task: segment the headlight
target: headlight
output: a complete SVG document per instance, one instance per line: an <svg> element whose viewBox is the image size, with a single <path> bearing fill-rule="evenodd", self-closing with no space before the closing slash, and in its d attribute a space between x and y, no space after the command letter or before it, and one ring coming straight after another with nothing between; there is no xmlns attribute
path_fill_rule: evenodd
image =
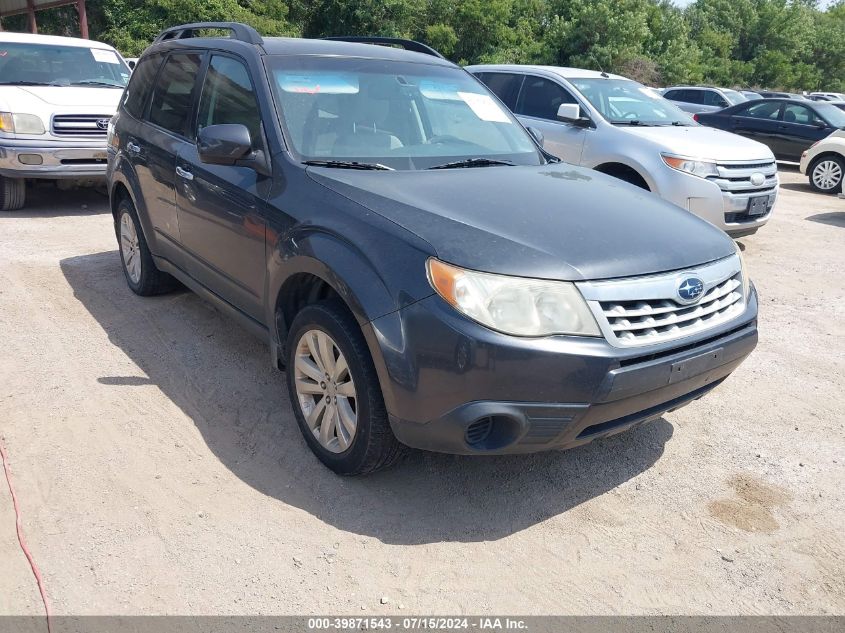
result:
<svg viewBox="0 0 845 633"><path fill-rule="evenodd" d="M674 169L697 176L704 178L711 176L718 176L719 173L715 162L707 160L697 160L677 157L664 154L660 154L665 164Z"/></svg>
<svg viewBox="0 0 845 633"><path fill-rule="evenodd" d="M739 258L741 266L742 289L744 300L747 302L749 298L750 286L750 280L744 256L738 242L734 242L737 255Z"/></svg>
<svg viewBox="0 0 845 633"><path fill-rule="evenodd" d="M600 330L584 299L573 283L503 276L462 269L430 257L427 263L429 281L438 294L461 313L488 327L511 335L531 337L564 334L587 336L601 336Z"/></svg>
<svg viewBox="0 0 845 633"><path fill-rule="evenodd" d="M45 134L45 128L40 117L30 114L0 112L0 131L11 133L35 135Z"/></svg>

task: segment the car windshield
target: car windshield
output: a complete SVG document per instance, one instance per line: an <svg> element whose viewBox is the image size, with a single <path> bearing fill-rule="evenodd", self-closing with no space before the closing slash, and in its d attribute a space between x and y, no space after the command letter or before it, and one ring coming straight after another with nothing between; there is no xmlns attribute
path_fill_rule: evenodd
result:
<svg viewBox="0 0 845 633"><path fill-rule="evenodd" d="M819 114L829 123L835 127L841 128L845 128L845 112L834 105L830 103L822 102L817 102L815 108Z"/></svg>
<svg viewBox="0 0 845 633"><path fill-rule="evenodd" d="M31 85L108 87L123 88L128 81L130 70L116 53L110 49L89 48L84 46L65 46L12 42L0 42L0 85Z"/></svg>
<svg viewBox="0 0 845 633"><path fill-rule="evenodd" d="M303 160L316 161L353 161L404 170L422 169L465 161L464 167L480 167L503 162L521 165L539 165L545 162L532 139L506 108L478 81L462 69L431 64L352 58L284 56L266 58L284 127L293 149Z"/></svg>
<svg viewBox="0 0 845 633"><path fill-rule="evenodd" d="M646 125L650 126L671 125L697 125L689 116L668 100L660 96L656 96L643 85L627 79L583 78L569 78L568 81L578 89L581 93L601 114L608 122L619 125Z"/></svg>
<svg viewBox="0 0 845 633"><path fill-rule="evenodd" d="M734 90L728 89L721 90L728 101L732 105L736 105L745 102L749 100L746 96L739 92Z"/></svg>

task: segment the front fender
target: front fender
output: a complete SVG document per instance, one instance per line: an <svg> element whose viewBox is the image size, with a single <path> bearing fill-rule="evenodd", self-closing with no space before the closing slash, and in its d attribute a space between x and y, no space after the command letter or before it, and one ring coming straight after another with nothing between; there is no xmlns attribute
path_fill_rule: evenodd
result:
<svg viewBox="0 0 845 633"><path fill-rule="evenodd" d="M299 229L287 235L275 245L269 259L267 297L265 323L277 325L273 330L274 343L281 344L287 332L287 323L278 321L276 313L278 304L286 283L296 275L303 273L313 275L328 284L343 300L361 326L434 293L425 278L425 264L428 254L409 245L403 245L403 254L394 261L385 261L395 250L383 246L367 252L351 241L321 228L312 226Z"/></svg>

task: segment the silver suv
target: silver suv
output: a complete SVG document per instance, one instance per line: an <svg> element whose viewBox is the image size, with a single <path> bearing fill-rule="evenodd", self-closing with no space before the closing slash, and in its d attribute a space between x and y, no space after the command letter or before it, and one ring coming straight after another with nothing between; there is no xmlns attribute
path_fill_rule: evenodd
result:
<svg viewBox="0 0 845 633"><path fill-rule="evenodd" d="M667 88L663 91L664 98L675 102L678 107L686 112L695 114L699 113L714 112L749 100L747 96L738 91L729 89L712 87L679 86Z"/></svg>
<svg viewBox="0 0 845 633"><path fill-rule="evenodd" d="M642 187L703 218L735 237L752 234L768 221L777 196L779 182L774 154L765 145L727 132L701 126L667 100L656 96L645 87L624 77L586 70L559 67L504 65L480 65L466 68L496 93L527 127L542 135L545 149L568 163L590 167Z"/></svg>

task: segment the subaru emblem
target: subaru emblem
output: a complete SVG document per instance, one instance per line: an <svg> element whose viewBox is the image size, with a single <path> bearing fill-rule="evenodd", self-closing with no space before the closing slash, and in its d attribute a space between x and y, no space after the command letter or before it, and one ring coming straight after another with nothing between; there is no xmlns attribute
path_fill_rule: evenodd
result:
<svg viewBox="0 0 845 633"><path fill-rule="evenodd" d="M704 289L704 284L702 280L696 277L689 277L684 279L683 279L678 288L677 294L682 303L688 304L693 303L698 300L703 293Z"/></svg>

